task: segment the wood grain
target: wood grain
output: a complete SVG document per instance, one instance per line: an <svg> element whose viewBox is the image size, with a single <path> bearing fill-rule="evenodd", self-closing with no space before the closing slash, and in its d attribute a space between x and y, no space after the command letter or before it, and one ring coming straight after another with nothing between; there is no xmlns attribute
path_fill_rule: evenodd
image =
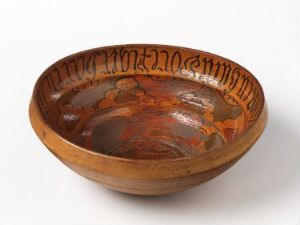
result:
<svg viewBox="0 0 300 225"><path fill-rule="evenodd" d="M227 59L208 53L186 48L157 45L124 45L99 48L85 51L67 57L50 66L40 77L36 83L30 105L30 118L33 127L38 136L51 152L69 167L78 173L115 190L133 194L146 195L157 195L180 191L204 182L218 175L235 163L255 142L262 132L267 120L267 111L263 92L259 83L251 73L239 65Z"/></svg>

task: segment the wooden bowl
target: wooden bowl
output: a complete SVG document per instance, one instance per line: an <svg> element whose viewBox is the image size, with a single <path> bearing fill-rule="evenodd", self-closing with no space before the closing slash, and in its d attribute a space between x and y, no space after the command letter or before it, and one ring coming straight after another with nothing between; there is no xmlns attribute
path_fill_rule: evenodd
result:
<svg viewBox="0 0 300 225"><path fill-rule="evenodd" d="M156 45L124 45L99 48L85 51L63 58L48 68L40 77L36 83L30 105L30 119L36 134L54 155L74 171L109 188L122 192L140 195L159 195L180 191L207 181L223 172L241 158L260 136L266 124L267 111L263 92L259 83L251 73L239 65L227 59L206 52L179 47Z"/></svg>

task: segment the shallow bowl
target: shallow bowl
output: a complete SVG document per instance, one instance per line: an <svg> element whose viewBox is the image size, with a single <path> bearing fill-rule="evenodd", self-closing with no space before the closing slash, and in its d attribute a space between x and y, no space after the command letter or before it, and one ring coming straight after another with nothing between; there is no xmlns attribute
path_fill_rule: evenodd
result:
<svg viewBox="0 0 300 225"><path fill-rule="evenodd" d="M158 195L176 192L195 186L211 179L226 170L245 154L262 133L266 123L267 112L263 92L259 83L251 73L241 66L225 58L205 52L186 48L160 45L124 45L98 48L77 53L62 59L50 66L40 77L36 83L30 105L30 117L33 128L40 139L55 156L74 171L109 188L122 192L141 195Z"/></svg>

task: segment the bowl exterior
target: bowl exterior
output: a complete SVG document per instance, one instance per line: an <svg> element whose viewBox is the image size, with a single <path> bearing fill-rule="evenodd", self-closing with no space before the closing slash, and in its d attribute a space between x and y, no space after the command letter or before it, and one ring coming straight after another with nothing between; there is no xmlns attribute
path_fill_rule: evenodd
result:
<svg viewBox="0 0 300 225"><path fill-rule="evenodd" d="M164 179L140 179L116 177L102 174L94 171L88 170L77 165L66 161L61 160L62 162L74 171L81 175L102 185L110 189L121 192L129 194L151 196L162 195L174 193L182 191L194 187L203 183L217 176L232 166L240 157L229 162L228 162L216 168L214 168L208 171L199 173L194 175L189 175L181 177Z"/></svg>

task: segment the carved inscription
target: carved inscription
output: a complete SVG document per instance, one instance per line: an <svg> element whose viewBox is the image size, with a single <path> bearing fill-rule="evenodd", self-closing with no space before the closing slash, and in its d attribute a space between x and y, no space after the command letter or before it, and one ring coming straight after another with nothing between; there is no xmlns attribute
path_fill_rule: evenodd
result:
<svg viewBox="0 0 300 225"><path fill-rule="evenodd" d="M249 112L250 121L255 119L263 106L260 99L262 93L257 82L253 77L249 76L248 72L237 65L221 58L211 56L208 54L195 51L190 51L182 49L176 50L166 47L150 47L129 46L127 47L118 47L93 50L89 53L84 53L70 57L60 62L56 63L53 67L49 68L44 76L42 76L39 86L37 88L38 93L37 98L39 106L45 117L47 117L49 109L47 108L49 100L46 94L50 92L53 96L68 87L71 87L85 80L95 80L107 75L144 74L150 74L167 75L188 78L213 86L233 96L239 101L244 104Z"/></svg>

